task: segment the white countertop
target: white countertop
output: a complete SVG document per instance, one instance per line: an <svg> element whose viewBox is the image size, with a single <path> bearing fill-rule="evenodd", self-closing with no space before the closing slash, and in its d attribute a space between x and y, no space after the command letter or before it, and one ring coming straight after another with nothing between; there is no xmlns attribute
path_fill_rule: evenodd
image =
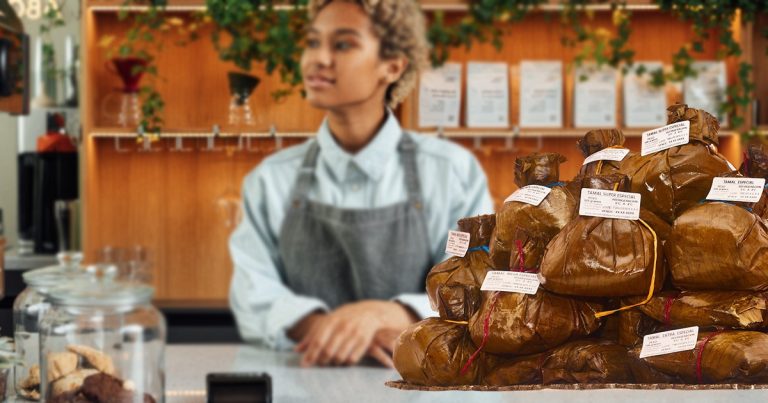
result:
<svg viewBox="0 0 768 403"><path fill-rule="evenodd" d="M383 385L387 381L401 379L396 371L375 367L323 368L302 368L298 366L298 355L288 352L276 352L242 345L172 345L167 347L166 360L166 394L168 403L205 402L205 376L211 372L267 372L272 378L273 399L274 403L313 402L323 403L354 402L374 403L411 402L442 402L481 403L496 402L593 403L636 402L671 403L691 402L702 403L768 402L768 390L710 390L692 391L670 390L549 390L502 392L430 392L397 390Z"/></svg>
<svg viewBox="0 0 768 403"><path fill-rule="evenodd" d="M40 255L36 254L28 255L18 255L17 251L9 245L4 254L4 270L9 271L35 269L57 264L57 260L55 255Z"/></svg>

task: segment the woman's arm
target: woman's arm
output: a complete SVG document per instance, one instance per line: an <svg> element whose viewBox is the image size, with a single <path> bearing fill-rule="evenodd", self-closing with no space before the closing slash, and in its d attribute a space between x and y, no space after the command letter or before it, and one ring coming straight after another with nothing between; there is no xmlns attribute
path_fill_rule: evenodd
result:
<svg viewBox="0 0 768 403"><path fill-rule="evenodd" d="M258 168L246 177L243 187L243 219L231 237L229 243L230 252L234 265L234 270L229 295L230 305L236 319L240 333L245 341L264 344L272 348L283 349L290 349L294 344L286 333L310 313L329 310L324 302L316 298L296 294L283 284L278 271L279 258L276 236L269 230L266 198L267 194L266 175Z"/></svg>

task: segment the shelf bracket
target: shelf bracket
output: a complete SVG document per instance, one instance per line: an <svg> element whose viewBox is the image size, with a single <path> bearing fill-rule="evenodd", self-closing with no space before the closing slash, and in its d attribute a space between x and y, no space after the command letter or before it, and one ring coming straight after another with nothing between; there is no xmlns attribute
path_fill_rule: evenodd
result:
<svg viewBox="0 0 768 403"><path fill-rule="evenodd" d="M482 146L482 136L474 136L473 141L473 146L475 150L481 150Z"/></svg>
<svg viewBox="0 0 768 403"><path fill-rule="evenodd" d="M129 151L130 150L121 147L120 137L116 136L114 138L114 148L116 152L121 153L125 153Z"/></svg>
<svg viewBox="0 0 768 403"><path fill-rule="evenodd" d="M518 150L515 144L515 140L520 136L520 130L519 126L514 126L512 132L511 130L510 135L505 138L505 151L512 152L517 152Z"/></svg>
<svg viewBox="0 0 768 403"><path fill-rule="evenodd" d="M283 146L282 139L282 138L277 136L277 130L275 124L271 125L269 130L270 132L270 136L273 140L274 138L275 146L275 150L281 150Z"/></svg>
<svg viewBox="0 0 768 403"><path fill-rule="evenodd" d="M142 146L138 151L148 153L151 152L158 152L162 150L152 148L152 139L146 136L143 126L140 125L137 129L137 135L140 140L141 138Z"/></svg>
<svg viewBox="0 0 768 403"><path fill-rule="evenodd" d="M208 152L212 152L221 151L221 148L215 146L215 139L220 136L220 128L218 124L213 124L211 135L206 138L206 146L202 151Z"/></svg>
<svg viewBox="0 0 768 403"><path fill-rule="evenodd" d="M182 136L179 136L175 137L175 143L174 147L170 149L170 151L175 152L190 152L193 150L188 148L184 148L183 142L183 138Z"/></svg>

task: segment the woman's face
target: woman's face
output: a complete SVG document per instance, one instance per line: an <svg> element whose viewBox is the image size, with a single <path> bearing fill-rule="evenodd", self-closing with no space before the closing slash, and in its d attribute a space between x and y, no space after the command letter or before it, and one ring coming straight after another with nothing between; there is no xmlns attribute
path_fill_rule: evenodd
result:
<svg viewBox="0 0 768 403"><path fill-rule="evenodd" d="M404 61L398 59L390 60L382 60L379 55L380 41L374 34L371 21L359 4L346 1L333 1L322 9L311 23L307 35L307 42L301 61L302 72L307 99L313 106L324 109L331 109L360 104L367 101L380 100L383 104L387 87L398 79L404 67Z"/></svg>

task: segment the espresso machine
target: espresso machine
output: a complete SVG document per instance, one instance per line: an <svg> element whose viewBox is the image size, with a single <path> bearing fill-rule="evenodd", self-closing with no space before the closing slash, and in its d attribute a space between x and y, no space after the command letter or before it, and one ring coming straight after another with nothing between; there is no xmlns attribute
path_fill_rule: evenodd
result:
<svg viewBox="0 0 768 403"><path fill-rule="evenodd" d="M60 249L60 230L57 226L55 209L57 201L71 201L79 198L79 161L76 141L70 135L71 131L79 131L77 124L78 109L74 108L50 108L40 109L32 108L29 115L19 119L18 192L18 251L19 255L32 254L56 254Z"/></svg>

